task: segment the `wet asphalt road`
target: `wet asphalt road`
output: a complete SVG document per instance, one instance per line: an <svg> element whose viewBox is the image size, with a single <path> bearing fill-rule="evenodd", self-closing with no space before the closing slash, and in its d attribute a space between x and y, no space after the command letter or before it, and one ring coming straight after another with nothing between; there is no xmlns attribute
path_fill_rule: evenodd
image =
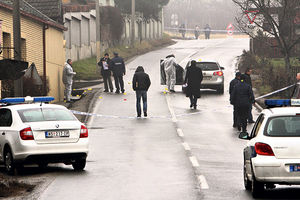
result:
<svg viewBox="0 0 300 200"><path fill-rule="evenodd" d="M90 199L113 200L185 200L208 199L215 200L252 199L251 194L244 190L242 174L242 149L246 142L239 140L237 131L232 128L232 108L229 103L228 84L234 76L235 68L234 64L235 58L241 54L243 49L248 49L249 39L227 39L214 40L180 41L173 46L149 53L138 57L128 64L125 79L126 95L101 94L93 112L107 116L105 117L94 117L89 121L90 133L90 151L86 171L79 173L73 172L69 166L62 166L64 169L41 195L40 199ZM212 91L203 91L202 96L198 103L198 111L189 110L189 100L180 92L173 94L164 94L165 87L160 86L159 67L159 60L170 53L174 53L178 61L182 63L191 58L217 60L225 69L225 95L219 95ZM135 94L131 88L131 80L137 65L142 65L150 76L152 84L148 94L149 118L145 119L127 118L136 116L135 107ZM264 199L295 199L300 193L298 189L288 188L267 192ZM258 112L253 110L255 120ZM181 90L180 86L176 88L177 92ZM286 197L292 193L294 197Z"/></svg>

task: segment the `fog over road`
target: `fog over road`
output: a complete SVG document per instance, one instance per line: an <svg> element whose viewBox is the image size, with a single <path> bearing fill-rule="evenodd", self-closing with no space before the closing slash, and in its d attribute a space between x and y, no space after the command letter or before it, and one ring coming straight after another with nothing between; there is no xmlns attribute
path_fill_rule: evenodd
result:
<svg viewBox="0 0 300 200"><path fill-rule="evenodd" d="M234 63L237 56L241 55L244 49L248 49L249 39L228 39L179 41L175 45L139 56L127 64L127 73L125 77L125 83L126 95L102 94L97 103L93 112L108 117L93 117L88 124L95 129L89 129L90 139L90 151L86 169L83 173L72 172L67 165L65 172L61 172L42 194L40 199L90 199L113 200L162 200L231 199L252 199L251 194L244 190L242 174L242 151L246 141L238 140L238 132L232 128L232 108L229 103L228 87L230 80L234 77L235 69ZM225 69L225 95L220 95L212 91L202 91L202 97L198 102L198 111L189 110L189 100L180 92L181 88L177 85L175 94L164 94L165 87L160 85L159 66L159 60L171 53L175 54L178 62L182 64L191 57L206 60L217 60ZM141 64L150 76L152 84L148 93L148 119L126 118L136 116L135 105L135 94L131 87L131 82L135 68ZM278 199L278 194L283 192L279 189L267 199ZM255 120L258 112L253 110ZM115 118L111 116L118 116L121 118Z"/></svg>

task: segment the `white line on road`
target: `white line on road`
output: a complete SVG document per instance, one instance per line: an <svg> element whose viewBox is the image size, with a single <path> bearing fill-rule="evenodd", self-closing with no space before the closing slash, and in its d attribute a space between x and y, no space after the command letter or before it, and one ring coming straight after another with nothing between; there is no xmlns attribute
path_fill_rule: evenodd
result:
<svg viewBox="0 0 300 200"><path fill-rule="evenodd" d="M208 183L207 182L205 176L201 175L197 177L199 178L198 179L200 186L201 189L209 189Z"/></svg>
<svg viewBox="0 0 300 200"><path fill-rule="evenodd" d="M178 121L176 116L175 113L174 109L171 107L170 99L169 95L166 95L167 104L172 117L172 121L175 123L179 122Z"/></svg>
<svg viewBox="0 0 300 200"><path fill-rule="evenodd" d="M182 143L183 146L186 151L191 151L191 149L188 143Z"/></svg>
<svg viewBox="0 0 300 200"><path fill-rule="evenodd" d="M183 133L182 129L178 128L177 131L178 136L180 137L184 137L184 133Z"/></svg>
<svg viewBox="0 0 300 200"><path fill-rule="evenodd" d="M196 157L194 156L193 156L189 157L189 158L194 168L195 167L199 167L199 164Z"/></svg>

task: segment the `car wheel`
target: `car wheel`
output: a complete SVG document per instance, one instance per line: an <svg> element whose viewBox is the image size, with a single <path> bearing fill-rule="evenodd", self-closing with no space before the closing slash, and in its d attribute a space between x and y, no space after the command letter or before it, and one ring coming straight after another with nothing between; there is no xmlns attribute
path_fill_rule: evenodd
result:
<svg viewBox="0 0 300 200"><path fill-rule="evenodd" d="M246 164L244 160L244 166L243 170L244 178L244 185L246 190L251 190L251 186L252 186L251 182L248 178L246 168Z"/></svg>
<svg viewBox="0 0 300 200"><path fill-rule="evenodd" d="M7 174L12 175L14 175L16 167L14 161L11 150L9 148L5 150L4 155L4 161L5 169L7 173Z"/></svg>
<svg viewBox="0 0 300 200"><path fill-rule="evenodd" d="M81 171L85 168L86 164L86 159L79 159L81 160L76 160L76 161L72 163L72 165L74 169L74 170L79 171Z"/></svg>
<svg viewBox="0 0 300 200"><path fill-rule="evenodd" d="M261 196L263 194L264 190L264 183L260 182L257 181L253 172L253 169L252 172L252 182L251 186L252 184L251 190L253 198L257 198Z"/></svg>
<svg viewBox="0 0 300 200"><path fill-rule="evenodd" d="M217 90L217 93L220 94L224 94L224 85L222 85L220 86L219 87Z"/></svg>

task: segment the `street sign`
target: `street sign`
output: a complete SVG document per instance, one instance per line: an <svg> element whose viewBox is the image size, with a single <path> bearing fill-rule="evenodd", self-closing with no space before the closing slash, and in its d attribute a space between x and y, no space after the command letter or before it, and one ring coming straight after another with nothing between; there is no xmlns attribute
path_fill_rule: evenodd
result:
<svg viewBox="0 0 300 200"><path fill-rule="evenodd" d="M229 31L227 30L232 30L233 31L234 30L234 26L230 23L227 27L226 30Z"/></svg>
<svg viewBox="0 0 300 200"><path fill-rule="evenodd" d="M252 11L245 11L246 16L247 16L250 23L251 24L253 24L257 16L257 14L260 12L258 10L254 10Z"/></svg>
<svg viewBox="0 0 300 200"><path fill-rule="evenodd" d="M227 33L230 37L231 36L233 35L233 30L228 30Z"/></svg>

